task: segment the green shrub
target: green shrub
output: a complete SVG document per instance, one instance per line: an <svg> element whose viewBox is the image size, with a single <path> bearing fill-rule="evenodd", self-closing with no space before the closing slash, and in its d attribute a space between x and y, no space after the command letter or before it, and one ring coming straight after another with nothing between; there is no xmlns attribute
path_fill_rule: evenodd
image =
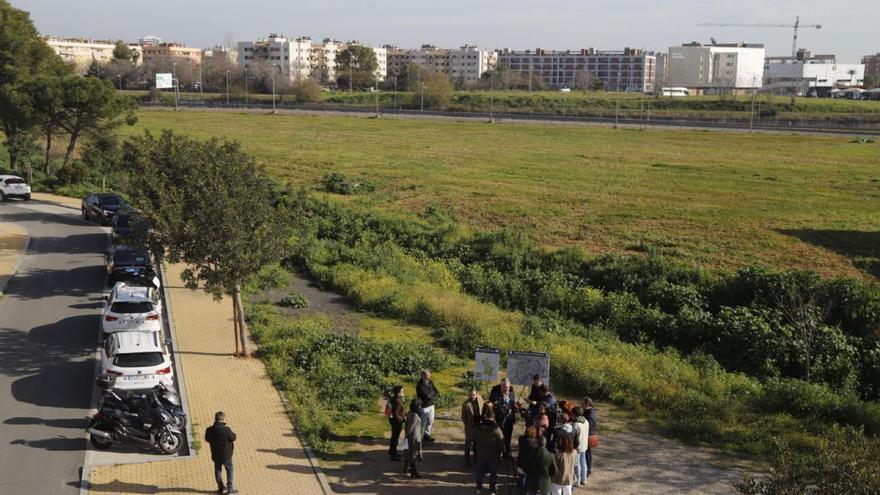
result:
<svg viewBox="0 0 880 495"><path fill-rule="evenodd" d="M281 299L278 303L279 306L295 309L304 309L309 307L309 302L305 295L298 293L293 293L295 294L290 294Z"/></svg>
<svg viewBox="0 0 880 495"><path fill-rule="evenodd" d="M328 173L323 176L322 181L322 186L326 192L345 195L373 192L376 188L376 183L368 179L364 179L359 181L349 180L344 174L338 173Z"/></svg>

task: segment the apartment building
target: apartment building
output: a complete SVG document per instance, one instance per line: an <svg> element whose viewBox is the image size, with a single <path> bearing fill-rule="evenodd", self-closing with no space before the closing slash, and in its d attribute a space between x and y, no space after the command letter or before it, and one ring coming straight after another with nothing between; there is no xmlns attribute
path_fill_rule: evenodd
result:
<svg viewBox="0 0 880 495"><path fill-rule="evenodd" d="M315 78L325 84L334 84L336 79L336 54L350 46L362 44L356 41L343 42L329 38L317 43L308 37L289 39L283 35L271 34L268 38L238 43L238 63L246 67L259 63L269 63L278 65L280 72L293 81ZM383 81L386 73L386 52L384 48L371 47L377 58L376 78Z"/></svg>
<svg viewBox="0 0 880 495"><path fill-rule="evenodd" d="M536 50L516 51L505 49L498 54L498 65L529 79L539 78L545 86L552 88L566 88L576 86L584 73L603 82L606 91L616 91L648 92L654 90L656 56L651 52L647 52L640 49L626 48L620 51L598 51L592 48L578 50L555 51L538 48Z"/></svg>
<svg viewBox="0 0 880 495"><path fill-rule="evenodd" d="M707 93L731 92L735 93L749 91L762 86L765 52L764 44L735 43L702 45L698 41L669 48L667 68L667 87L684 87L696 94Z"/></svg>
<svg viewBox="0 0 880 495"><path fill-rule="evenodd" d="M482 50L474 45L465 45L456 49L445 49L426 44L417 49L402 49L395 46L386 45L388 62L387 74L401 74L407 64L416 64L426 71L435 72L441 72L447 74L451 80L465 84L478 81L483 73L494 67L497 61L497 53L489 50Z"/></svg>
<svg viewBox="0 0 880 495"><path fill-rule="evenodd" d="M107 63L112 61L116 42L109 40L94 40L86 38L64 38L47 36L42 39L66 62L73 64L79 73L85 73L93 62ZM138 64L142 58L142 49L139 45L129 44L128 47L138 53Z"/></svg>
<svg viewBox="0 0 880 495"><path fill-rule="evenodd" d="M764 77L764 83L768 88L784 90L803 96L827 96L835 89L849 88L863 85L866 71L866 64L839 64L836 55L830 54L814 54L808 49L799 49L795 57L787 56L777 56L765 58Z"/></svg>
<svg viewBox="0 0 880 495"><path fill-rule="evenodd" d="M880 86L880 52L875 55L869 55L862 58L862 63L864 66L864 80L867 84L869 82L876 86Z"/></svg>
<svg viewBox="0 0 880 495"><path fill-rule="evenodd" d="M210 60L220 61L233 63L237 63L238 55L237 49L235 48L217 45L211 48L205 48L202 52L202 61L206 62Z"/></svg>
<svg viewBox="0 0 880 495"><path fill-rule="evenodd" d="M167 42L157 42L159 43L148 45L142 47L142 57L144 63L154 63L164 61L188 60L193 66L201 65L203 51L198 48L187 47L179 43Z"/></svg>

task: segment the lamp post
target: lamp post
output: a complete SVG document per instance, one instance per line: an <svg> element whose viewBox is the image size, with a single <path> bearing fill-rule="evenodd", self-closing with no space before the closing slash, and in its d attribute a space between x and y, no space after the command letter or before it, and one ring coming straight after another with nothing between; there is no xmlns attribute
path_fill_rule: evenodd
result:
<svg viewBox="0 0 880 495"><path fill-rule="evenodd" d="M246 66L244 67L245 89L245 101L246 107L248 104L248 67Z"/></svg>
<svg viewBox="0 0 880 495"><path fill-rule="evenodd" d="M272 104L273 112L271 113L275 114L276 112L275 89L275 75L277 64L272 64Z"/></svg>
<svg viewBox="0 0 880 495"><path fill-rule="evenodd" d="M227 107L230 103L229 98L229 71L228 68L225 72L226 78L226 101Z"/></svg>
<svg viewBox="0 0 880 495"><path fill-rule="evenodd" d="M121 92L122 88L122 76L119 74L117 74L117 76L119 83L119 89Z"/></svg>
<svg viewBox="0 0 880 495"><path fill-rule="evenodd" d="M199 84L200 98L203 104L203 68L201 62L199 65Z"/></svg>
<svg viewBox="0 0 880 495"><path fill-rule="evenodd" d="M176 71L177 63L173 61L173 82L174 86L175 104L175 111L179 110L178 109L179 89L179 82L177 78Z"/></svg>
<svg viewBox="0 0 880 495"><path fill-rule="evenodd" d="M420 90L420 111L424 111L424 86L421 81L421 67L419 64L418 69L418 82Z"/></svg>

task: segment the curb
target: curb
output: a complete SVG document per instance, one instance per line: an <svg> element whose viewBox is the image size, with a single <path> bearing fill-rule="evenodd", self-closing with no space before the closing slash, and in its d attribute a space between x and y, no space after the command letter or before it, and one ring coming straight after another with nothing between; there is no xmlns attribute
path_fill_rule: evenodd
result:
<svg viewBox="0 0 880 495"><path fill-rule="evenodd" d="M32 240L29 233L25 232L26 240L24 246L23 246L14 266L8 275L0 277L0 296L3 296L9 281L16 275L26 255Z"/></svg>
<svg viewBox="0 0 880 495"><path fill-rule="evenodd" d="M318 460L311 447L299 437L294 428L295 433L299 439L310 465L320 484L322 491L325 495L330 495L334 493L322 469ZM281 391L276 388L278 394L287 415L293 426L293 412L287 399Z"/></svg>

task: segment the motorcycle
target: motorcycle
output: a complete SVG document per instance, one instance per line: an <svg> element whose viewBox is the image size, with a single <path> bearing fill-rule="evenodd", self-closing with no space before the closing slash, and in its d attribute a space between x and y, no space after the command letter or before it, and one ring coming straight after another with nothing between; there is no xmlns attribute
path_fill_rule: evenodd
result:
<svg viewBox="0 0 880 495"><path fill-rule="evenodd" d="M90 420L86 430L90 435L90 440L93 446L101 451L111 448L114 444L134 442L146 444L164 454L175 454L181 449L183 442L183 437L180 429L172 425L172 416L157 402L149 405L148 409L143 414L127 411L109 404L104 404ZM100 375L97 380L100 386L106 390L110 390L115 383L115 378L111 375Z"/></svg>
<svg viewBox="0 0 880 495"><path fill-rule="evenodd" d="M137 413L142 420L149 419L149 412L153 405L158 403L171 415L171 425L181 430L185 428L187 420L186 414L183 410L179 397L175 391L161 383L145 394L141 395L126 391L122 391L111 388L106 390L98 403L98 409L107 406L128 412Z"/></svg>

